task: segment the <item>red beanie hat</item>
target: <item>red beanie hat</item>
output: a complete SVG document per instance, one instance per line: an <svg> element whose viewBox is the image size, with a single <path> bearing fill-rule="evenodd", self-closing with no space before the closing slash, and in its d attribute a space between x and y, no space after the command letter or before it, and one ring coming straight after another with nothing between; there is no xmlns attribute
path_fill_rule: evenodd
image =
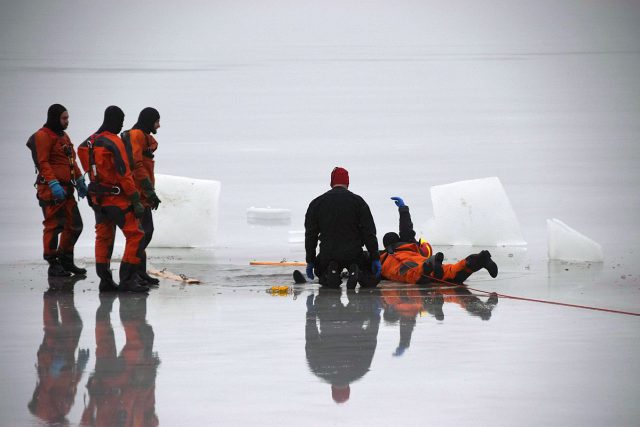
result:
<svg viewBox="0 0 640 427"><path fill-rule="evenodd" d="M336 385L332 385L332 397L335 402L339 404L345 402L349 400L350 394L350 386L347 384L346 386Z"/></svg>
<svg viewBox="0 0 640 427"><path fill-rule="evenodd" d="M335 167L331 174L331 179L330 184L331 188L337 185L344 185L349 186L349 175L347 170L341 167Z"/></svg>

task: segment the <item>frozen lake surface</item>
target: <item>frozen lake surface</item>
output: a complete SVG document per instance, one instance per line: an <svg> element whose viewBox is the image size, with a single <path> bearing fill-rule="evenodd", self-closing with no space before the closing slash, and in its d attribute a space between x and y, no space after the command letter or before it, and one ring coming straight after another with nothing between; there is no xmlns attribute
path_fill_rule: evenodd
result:
<svg viewBox="0 0 640 427"><path fill-rule="evenodd" d="M165 280L147 298L128 294L111 298L98 295L95 273L76 283L74 292L46 292L45 265L29 263L5 265L0 305L5 323L2 334L4 349L0 357L6 386L2 388L0 403L2 425L39 425L56 411L73 425L94 416L97 423L147 414L147 421L157 418L161 425L253 425L406 425L415 421L416 413L438 425L529 425L634 425L640 415L636 402L640 391L637 357L640 334L640 317L500 297L494 306L484 292L447 289L437 290L387 283L374 290L354 292L320 290L317 284L293 285L290 268L226 264L209 252L178 250L169 255L156 252L153 263L203 280L203 285L184 285ZM480 272L467 282L472 289L627 311L640 308L640 282L636 276L621 280L618 272L593 265L580 267L567 264L531 265L528 273L516 273L518 256L508 251L497 256L516 261L500 263L504 270L495 280ZM290 294L272 295L269 288L290 285ZM59 310L60 318L46 314L53 308ZM338 400L347 400L338 405L332 396L332 386Z"/></svg>
<svg viewBox="0 0 640 427"><path fill-rule="evenodd" d="M509 295L640 313L640 270L638 262L640 191L640 55L637 51L454 51L418 46L292 46L217 54L214 59L155 60L64 56L0 58L0 124L5 164L0 170L0 223L4 244L0 249L1 374L0 425L40 425L55 415L74 425L98 416L112 424L137 415L164 425L412 425L638 425L640 388L640 317L500 297L494 307L479 290L470 296L387 285L375 291L352 294L319 292L317 284L295 287L292 295L272 296L265 291L275 285L292 285L290 269L248 267L249 260L303 260L302 244L289 244L289 232L301 230L308 201L328 189L330 171L337 164L350 170L352 190L368 200L380 235L397 228L397 210L388 197L404 196L419 232L432 214L428 187L468 179L499 176L521 225L527 248L492 248L501 271L497 279L475 274L468 283L472 288ZM93 265L88 262L89 278L76 283L74 293L46 292L49 285L41 256L41 215L32 189L33 169L24 142L44 121L47 106L57 101L68 107L72 119L68 132L76 145L99 127L105 106L117 103L126 113L125 128L132 126L141 108L152 104L162 116L157 155L157 173L220 180L222 184L217 246L208 250L150 250L153 265L203 279L203 285L182 286L166 280L147 297L99 298ZM605 262L579 266L547 261L546 221L557 217L602 245ZM290 224L248 224L245 210L253 206L291 210ZM85 228L75 254L82 260L92 256L93 218L84 215ZM442 248L450 261L467 255L472 248ZM42 315L55 307L63 317L60 324Z"/></svg>

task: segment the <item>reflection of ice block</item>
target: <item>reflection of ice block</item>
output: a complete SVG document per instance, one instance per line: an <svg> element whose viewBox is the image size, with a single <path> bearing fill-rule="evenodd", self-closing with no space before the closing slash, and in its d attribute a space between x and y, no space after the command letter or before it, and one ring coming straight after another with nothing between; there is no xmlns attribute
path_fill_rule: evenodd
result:
<svg viewBox="0 0 640 427"><path fill-rule="evenodd" d="M601 245L573 229L558 219L547 219L548 243L548 255L549 259L582 262L603 262L603 254Z"/></svg>
<svg viewBox="0 0 640 427"><path fill-rule="evenodd" d="M214 245L215 235L217 231L219 199L221 185L219 181L206 180L156 174L155 189L162 203L153 215L155 231L150 246L157 247L205 247Z"/></svg>
<svg viewBox="0 0 640 427"><path fill-rule="evenodd" d="M519 224L515 213L500 181L497 177L484 178L430 187L435 220L427 224L425 238L435 245L518 246L526 244L521 233Z"/></svg>
<svg viewBox="0 0 640 427"><path fill-rule="evenodd" d="M291 217L291 213L290 209L270 208L271 207L263 208L251 207L247 209L247 221L249 224L266 225L285 225L290 223Z"/></svg>

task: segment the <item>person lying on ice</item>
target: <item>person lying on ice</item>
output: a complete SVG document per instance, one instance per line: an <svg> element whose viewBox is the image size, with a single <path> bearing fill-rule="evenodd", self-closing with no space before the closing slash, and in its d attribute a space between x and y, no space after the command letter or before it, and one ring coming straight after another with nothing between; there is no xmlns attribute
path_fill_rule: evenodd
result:
<svg viewBox="0 0 640 427"><path fill-rule="evenodd" d="M454 264L442 264L445 255L438 251L434 256L432 248L429 243L416 241L409 208L400 197L390 197L398 207L399 215L399 233L391 232L385 234L383 238L384 249L379 256L382 266L381 274L384 279L413 284L425 284L430 282L434 279L461 284L473 273L483 268L487 270L494 279L498 273L498 267L492 259L489 251L484 250L477 254L473 254Z"/></svg>

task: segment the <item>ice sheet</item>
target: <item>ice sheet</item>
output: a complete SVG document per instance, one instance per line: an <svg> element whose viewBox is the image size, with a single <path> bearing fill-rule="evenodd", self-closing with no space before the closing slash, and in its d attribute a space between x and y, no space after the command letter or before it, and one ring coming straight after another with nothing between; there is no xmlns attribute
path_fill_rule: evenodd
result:
<svg viewBox="0 0 640 427"><path fill-rule="evenodd" d="M218 222L219 200L221 185L220 181L207 180L168 175L156 174L156 191L161 201L160 207L154 213L154 221L155 231L150 247L206 247L213 246L217 231Z"/></svg>
<svg viewBox="0 0 640 427"><path fill-rule="evenodd" d="M431 187L431 196L433 205L434 217L426 226L427 233L424 237L434 245L466 245L489 246L521 246L526 244L521 232L518 220L499 178L495 177L469 180Z"/></svg>
<svg viewBox="0 0 640 427"><path fill-rule="evenodd" d="M552 260L557 260L579 262L601 262L604 260L602 246L598 243L574 229L558 219L547 219L548 245L548 257Z"/></svg>

